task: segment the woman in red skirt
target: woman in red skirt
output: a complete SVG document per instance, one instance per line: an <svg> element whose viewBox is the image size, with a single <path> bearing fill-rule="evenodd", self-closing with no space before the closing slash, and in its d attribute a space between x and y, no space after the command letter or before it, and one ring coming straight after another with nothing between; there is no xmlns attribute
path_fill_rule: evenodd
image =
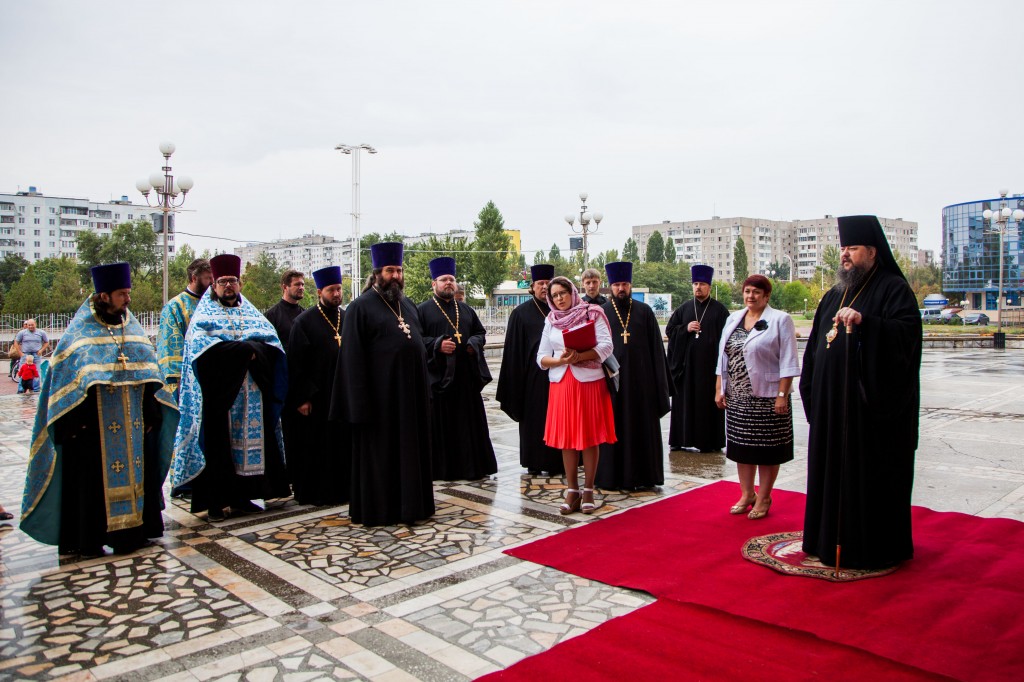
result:
<svg viewBox="0 0 1024 682"><path fill-rule="evenodd" d="M546 445L562 450L568 488L560 511L563 515L578 511L589 514L595 510L593 485L597 471L600 443L615 443L614 417L602 363L614 351L608 320L601 307L583 302L572 282L564 277L555 277L548 284L547 298L550 309L539 345L537 360L541 368L549 371L549 397L544 438ZM562 333L588 324L593 323L597 346L581 351L566 348ZM579 456L582 452L585 477L584 486L581 490L578 483Z"/></svg>

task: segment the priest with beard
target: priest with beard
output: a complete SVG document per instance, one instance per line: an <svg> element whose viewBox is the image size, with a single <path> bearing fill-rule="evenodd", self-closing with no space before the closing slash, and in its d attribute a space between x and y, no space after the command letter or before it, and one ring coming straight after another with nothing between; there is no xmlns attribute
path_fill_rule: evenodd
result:
<svg viewBox="0 0 1024 682"><path fill-rule="evenodd" d="M664 448L660 420L670 410L668 373L662 333L653 311L648 305L632 298L632 262L613 262L605 266L613 297L603 307L610 323L615 355L620 365L620 389L612 394L617 443L602 445L596 483L600 488L628 490L658 486L664 483Z"/></svg>
<svg viewBox="0 0 1024 682"><path fill-rule="evenodd" d="M186 334L179 407L181 416L176 436L172 474L172 485L192 484L192 512L207 511L209 521L224 521L227 506L233 515L264 511L252 500L285 497L291 494L285 476L280 416L287 390L287 368L283 348L272 325L241 293L240 257L230 254L222 254L210 259L213 282L198 304Z"/></svg>
<svg viewBox="0 0 1024 682"><path fill-rule="evenodd" d="M682 304L672 315L666 328L668 339L668 362L673 389L669 441L671 449L691 449L701 452L718 452L725 446L724 412L715 404L719 341L729 314L725 306L711 297L711 284L714 272L713 267L698 264L691 267L691 276L694 299Z"/></svg>
<svg viewBox="0 0 1024 682"><path fill-rule="evenodd" d="M370 526L409 524L429 518L435 512L431 470L430 393L423 336L418 311L404 295L403 246L400 242L384 242L371 246L372 273L362 294L348 306L344 315L341 352L333 387L331 418L348 421L352 435L352 495L349 514L354 522Z"/></svg>
<svg viewBox="0 0 1024 682"><path fill-rule="evenodd" d="M328 420L335 375L342 341L341 333L344 317L342 307L342 274L339 266L329 266L312 272L318 295L318 303L301 313L294 321L288 346L289 390L285 411L292 415L292 437L287 443L288 467L292 480L295 499L301 504L322 505L340 505L348 502L351 495L351 442L345 422Z"/></svg>
<svg viewBox="0 0 1024 682"><path fill-rule="evenodd" d="M837 543L841 546L840 567L881 570L912 558L911 499L918 434L922 324L916 298L896 262L876 216L847 216L837 218L842 253L837 284L825 294L818 306L804 356L799 389L809 425L807 492L802 550L828 565L835 565Z"/></svg>
<svg viewBox="0 0 1024 682"><path fill-rule="evenodd" d="M430 299L419 306L428 363L428 370L432 394L433 476L435 480L478 480L497 472L497 464L489 433L481 391L492 379L484 354L485 330L476 313L469 305L456 301L456 263L452 257L438 257L429 262L433 293Z"/></svg>
<svg viewBox="0 0 1024 682"><path fill-rule="evenodd" d="M519 425L520 464L533 476L547 471L551 477L561 476L564 472L561 450L546 446L544 439L550 377L537 365L536 358L545 322L550 309L546 301L548 281L554 277L554 265L536 264L531 267L531 298L515 308L508 318L496 396L502 410Z"/></svg>
<svg viewBox="0 0 1024 682"><path fill-rule="evenodd" d="M83 302L57 345L41 389L29 453L21 529L36 541L58 546L60 554L89 558L103 555L106 544L119 554L131 552L163 533L161 488L169 466L177 413L175 401L165 387L153 345L142 326L129 311L131 284L129 263L120 262L92 267L91 273L96 293Z"/></svg>

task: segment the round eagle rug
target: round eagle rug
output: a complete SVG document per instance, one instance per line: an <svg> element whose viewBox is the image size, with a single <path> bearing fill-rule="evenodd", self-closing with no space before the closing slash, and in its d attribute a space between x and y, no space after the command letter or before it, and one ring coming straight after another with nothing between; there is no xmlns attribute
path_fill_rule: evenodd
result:
<svg viewBox="0 0 1024 682"><path fill-rule="evenodd" d="M834 568L821 563L818 558L807 554L802 549L802 531L793 531L753 537L747 540L744 544L741 551L744 558L757 564L762 565L784 574L816 578L836 582L845 582L888 575L897 570L899 566L882 569L849 569L841 566L838 577Z"/></svg>

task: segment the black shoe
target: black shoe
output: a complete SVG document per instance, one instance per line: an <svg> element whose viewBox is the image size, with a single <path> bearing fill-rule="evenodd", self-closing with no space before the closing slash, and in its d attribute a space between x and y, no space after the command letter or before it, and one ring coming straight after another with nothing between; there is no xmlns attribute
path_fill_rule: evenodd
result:
<svg viewBox="0 0 1024 682"><path fill-rule="evenodd" d="M242 515L247 514L261 513L266 510L249 500L245 500L237 503L233 503L231 506L231 510L233 514L238 514Z"/></svg>
<svg viewBox="0 0 1024 682"><path fill-rule="evenodd" d="M212 508L208 510L207 515L208 520L212 522L218 522L226 520L226 516L223 509L218 509Z"/></svg>
<svg viewBox="0 0 1024 682"><path fill-rule="evenodd" d="M102 546L97 546L95 547L88 547L78 551L78 555L80 559L90 559L102 557L107 554Z"/></svg>
<svg viewBox="0 0 1024 682"><path fill-rule="evenodd" d="M542 474L542 470L537 470L531 469L527 471L530 476L532 476L538 477Z"/></svg>

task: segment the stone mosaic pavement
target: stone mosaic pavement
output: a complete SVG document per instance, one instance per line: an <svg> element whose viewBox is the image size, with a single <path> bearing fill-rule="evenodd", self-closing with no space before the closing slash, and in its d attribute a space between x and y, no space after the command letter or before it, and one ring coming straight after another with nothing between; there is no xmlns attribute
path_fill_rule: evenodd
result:
<svg viewBox="0 0 1024 682"><path fill-rule="evenodd" d="M724 478L734 480L734 470L721 454L665 453L666 486L639 492L604 491L596 515L560 517L556 507L564 486L560 479L528 476L518 465L518 431L493 402L493 384L484 392L500 471L488 480L435 483L437 515L421 525L368 528L349 523L345 507L303 507L290 500L270 503L265 513L209 524L176 502L165 511L166 537L134 555L61 563L53 548L36 544L11 525L0 525L0 679L265 680L367 679L374 680L461 680L498 670L650 602L650 596L597 583L503 555L503 549ZM934 509L1024 519L1024 351L961 350L926 352L923 370L922 421L914 502ZM34 397L0 396L0 501L14 512L19 506ZM797 461L783 467L778 486L803 491L806 427L796 400Z"/></svg>

